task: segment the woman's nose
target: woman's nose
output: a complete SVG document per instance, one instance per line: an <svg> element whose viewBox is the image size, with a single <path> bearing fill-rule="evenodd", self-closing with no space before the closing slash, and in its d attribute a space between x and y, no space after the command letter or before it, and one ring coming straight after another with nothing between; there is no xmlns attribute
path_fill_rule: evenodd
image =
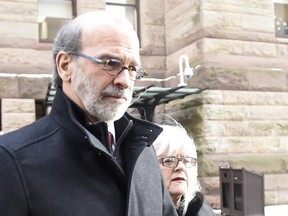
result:
<svg viewBox="0 0 288 216"><path fill-rule="evenodd" d="M179 161L177 165L174 169L176 171L182 170L185 169L185 166L183 162L181 161Z"/></svg>

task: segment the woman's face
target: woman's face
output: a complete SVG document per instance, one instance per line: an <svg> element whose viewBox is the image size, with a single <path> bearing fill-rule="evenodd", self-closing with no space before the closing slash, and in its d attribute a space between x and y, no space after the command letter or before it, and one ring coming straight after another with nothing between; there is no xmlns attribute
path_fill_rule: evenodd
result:
<svg viewBox="0 0 288 216"><path fill-rule="evenodd" d="M168 190L175 205L179 204L179 202L181 198L187 191L189 187L193 187L195 183L196 185L197 179L197 166L192 166L194 167L187 168L181 160L180 160L177 165L176 167L172 168L163 166L162 162L161 164L160 162L160 167L163 173L166 186ZM191 140L188 140L191 145L185 145L174 154L172 155L167 155L167 153L162 154L159 158L169 156L174 156L178 158L189 157L197 158L196 154L196 150L194 144L191 143ZM177 143L181 142L177 136Z"/></svg>

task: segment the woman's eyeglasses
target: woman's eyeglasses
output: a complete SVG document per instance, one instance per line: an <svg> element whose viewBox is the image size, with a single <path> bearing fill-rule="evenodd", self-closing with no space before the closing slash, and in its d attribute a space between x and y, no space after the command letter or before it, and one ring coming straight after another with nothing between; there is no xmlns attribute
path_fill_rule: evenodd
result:
<svg viewBox="0 0 288 216"><path fill-rule="evenodd" d="M139 80L144 77L147 76L148 76L148 74L142 67L134 66L124 66L122 62L120 60L116 59L102 59L93 57L82 53L76 52L72 52L68 54L83 57L97 63L102 64L104 65L105 69L105 70L109 75L116 76L126 69L128 70L130 79L134 81Z"/></svg>
<svg viewBox="0 0 288 216"><path fill-rule="evenodd" d="M173 156L166 156L168 157L163 157L159 159L160 162L163 166L171 168L174 168L178 166L180 160L183 163L186 168L190 168L196 166L197 161L198 160L192 157L184 157L180 158Z"/></svg>

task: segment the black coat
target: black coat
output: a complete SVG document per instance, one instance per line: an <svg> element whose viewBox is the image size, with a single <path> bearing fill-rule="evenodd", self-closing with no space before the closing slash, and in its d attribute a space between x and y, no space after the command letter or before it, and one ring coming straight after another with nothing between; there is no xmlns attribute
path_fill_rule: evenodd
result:
<svg viewBox="0 0 288 216"><path fill-rule="evenodd" d="M149 122L133 118L127 114L115 123L117 146L113 157L106 148L108 144L108 134L106 122L99 122L92 126L86 126L83 122L84 117L75 105L65 96L61 89L58 89L54 101L51 113L43 118L23 128L0 137L0 215L7 216L116 216L142 216L177 215L165 186L154 150L151 145L161 131L159 127Z"/></svg>

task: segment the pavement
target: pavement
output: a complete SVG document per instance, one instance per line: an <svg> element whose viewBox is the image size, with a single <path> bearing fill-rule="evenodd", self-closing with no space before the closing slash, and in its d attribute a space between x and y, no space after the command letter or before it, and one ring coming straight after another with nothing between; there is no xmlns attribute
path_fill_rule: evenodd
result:
<svg viewBox="0 0 288 216"><path fill-rule="evenodd" d="M272 206L265 206L265 216L288 216L288 205L274 205Z"/></svg>
<svg viewBox="0 0 288 216"><path fill-rule="evenodd" d="M288 216L288 204L286 205L277 205L265 206L264 210L265 214L265 216ZM221 210L217 209L214 209L215 214L218 216L222 215L221 214Z"/></svg>

